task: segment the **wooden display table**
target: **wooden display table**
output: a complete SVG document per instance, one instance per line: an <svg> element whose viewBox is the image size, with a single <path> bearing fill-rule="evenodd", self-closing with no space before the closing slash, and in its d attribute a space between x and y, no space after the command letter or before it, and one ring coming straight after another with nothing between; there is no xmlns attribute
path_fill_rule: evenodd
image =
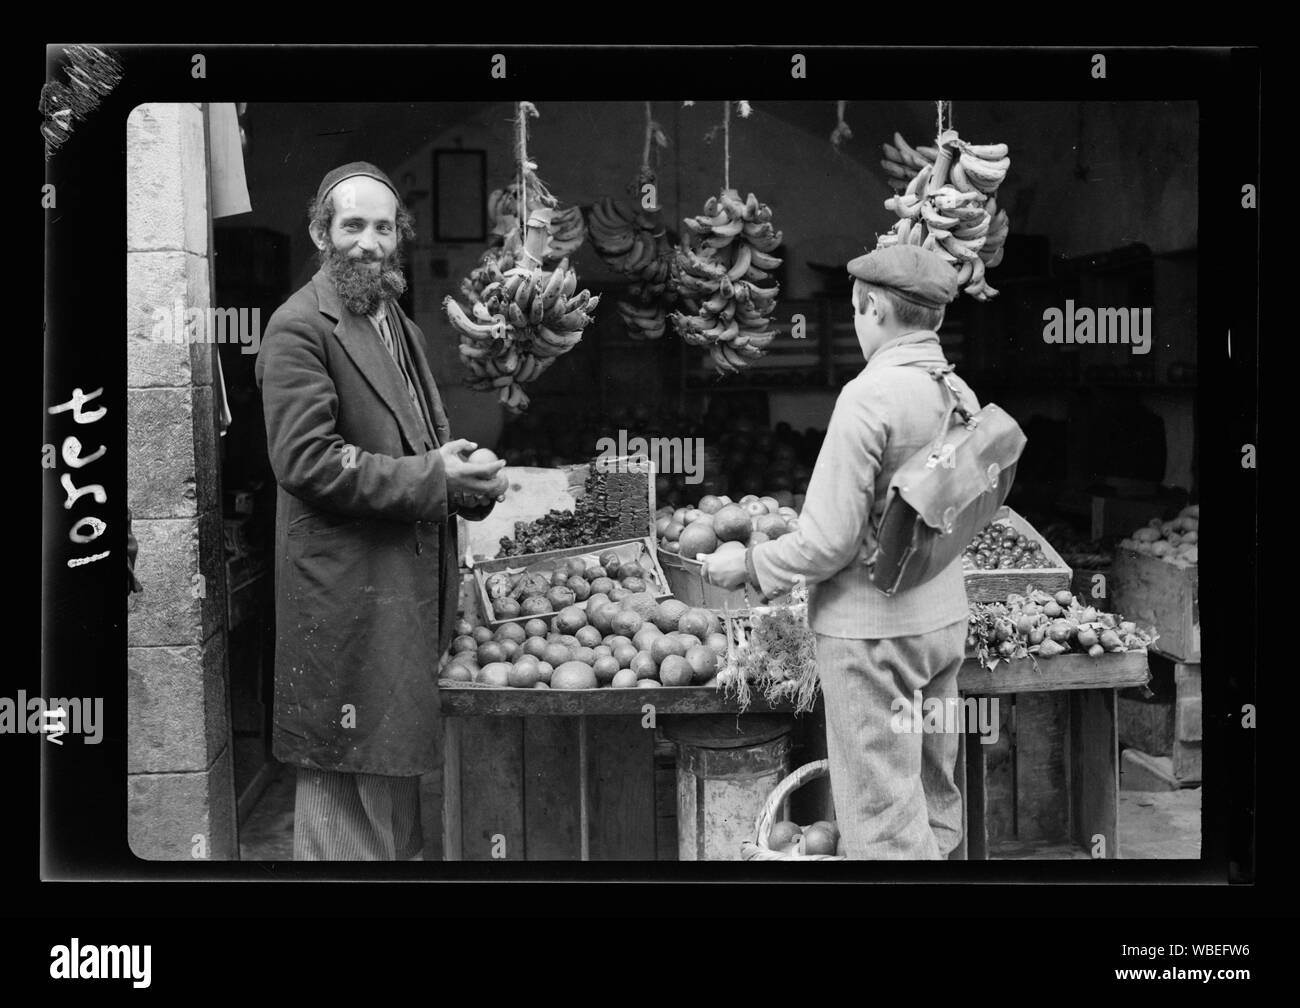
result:
<svg viewBox="0 0 1300 1008"><path fill-rule="evenodd" d="M737 704L712 687L568 691L497 689L444 685L440 691L445 730L444 799L444 855L447 860L656 860L654 730L661 718L738 713ZM1145 651L1098 657L1068 655L1041 662L1002 662L992 672L968 658L959 677L959 690L968 696L1061 693L1068 697L1067 780L1066 815L1071 839L1091 846L1093 836L1105 836L1105 857L1117 857L1118 760L1115 689L1146 683L1148 675ZM990 855L988 817L997 797L989 794L985 747L973 733L959 752L958 781L964 792L967 814L966 840L954 857L986 858ZM773 705L757 696L747 714L791 713L789 703Z"/></svg>

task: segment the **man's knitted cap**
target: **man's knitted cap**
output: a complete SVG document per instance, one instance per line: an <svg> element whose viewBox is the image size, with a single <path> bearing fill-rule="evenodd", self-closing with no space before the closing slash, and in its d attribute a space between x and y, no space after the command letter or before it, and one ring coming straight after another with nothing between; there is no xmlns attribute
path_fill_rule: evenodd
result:
<svg viewBox="0 0 1300 1008"><path fill-rule="evenodd" d="M346 179L359 176L369 177L381 183L391 190L400 203L400 197L395 187L387 175L372 163L358 161L343 165L332 170L323 179L317 192L317 202L322 201L333 188Z"/></svg>

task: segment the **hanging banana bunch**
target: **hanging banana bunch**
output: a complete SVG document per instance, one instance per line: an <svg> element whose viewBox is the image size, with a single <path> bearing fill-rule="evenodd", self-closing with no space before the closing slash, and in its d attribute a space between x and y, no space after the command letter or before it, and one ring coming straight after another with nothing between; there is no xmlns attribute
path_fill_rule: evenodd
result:
<svg viewBox="0 0 1300 1008"><path fill-rule="evenodd" d="M629 337L634 340L657 339L664 335L666 327L665 317L668 305L675 297L668 285L672 246L661 218L656 175L649 162L652 148L667 146L667 140L658 124L653 120L651 102L645 102L646 127L641 166L635 179L628 187L632 202L605 197L593 205L589 213L589 230L594 248L610 268L630 279L627 295L616 303Z"/></svg>
<svg viewBox="0 0 1300 1008"><path fill-rule="evenodd" d="M961 140L955 131L947 130L937 141L938 146L911 148L899 133L894 134L894 145L883 144L885 158L881 161L897 194L885 201L885 207L899 215L896 225L877 239L877 248L898 244L918 245L936 252L957 269L959 288L979 301L986 301L1000 293L987 281L986 271L1001 263L1010 223L1005 210L998 207L996 193L1010 168L1007 144L974 145Z"/></svg>
<svg viewBox="0 0 1300 1008"><path fill-rule="evenodd" d="M743 202L735 189L726 189L705 203L703 214L684 221L691 238L677 248L672 264L672 279L684 309L669 316L675 329L688 345L707 346L719 373L736 373L748 365L749 361L763 356L777 333L768 327L780 286L760 286L783 261L769 253L781 244L783 234L771 226L772 211L751 192Z"/></svg>
<svg viewBox="0 0 1300 1008"><path fill-rule="evenodd" d="M468 374L466 385L481 392L497 389L501 403L515 414L528 409L529 398L521 386L539 377L557 357L576 346L593 317L600 298L587 290L577 291L577 277L566 255L549 271L542 266L554 250L556 234L570 236L561 239L560 248L575 239L579 245L586 228L573 229L571 218L557 231L558 203L536 176L536 165L526 158L526 117L538 114L529 102L519 103L519 181L489 198L489 210L505 240L500 248L489 250L461 285L469 313L449 294L442 304L449 321L460 335L459 354Z"/></svg>

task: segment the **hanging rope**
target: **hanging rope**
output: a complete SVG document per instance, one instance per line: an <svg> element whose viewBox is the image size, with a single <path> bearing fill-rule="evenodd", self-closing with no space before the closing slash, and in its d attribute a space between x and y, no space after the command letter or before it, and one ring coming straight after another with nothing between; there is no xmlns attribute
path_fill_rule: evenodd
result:
<svg viewBox="0 0 1300 1008"><path fill-rule="evenodd" d="M652 103L649 101L644 102L646 123L642 157L641 162L644 167L649 165L650 156L655 125L652 118Z"/></svg>
<svg viewBox="0 0 1300 1008"><path fill-rule="evenodd" d="M851 139L853 135L851 130L845 119L845 113L847 104L846 100L838 100L837 105L837 124L831 135L830 140L833 146L837 148L844 142Z"/></svg>
<svg viewBox="0 0 1300 1008"><path fill-rule="evenodd" d="M730 189L729 173L730 171L730 101L724 101L724 189Z"/></svg>

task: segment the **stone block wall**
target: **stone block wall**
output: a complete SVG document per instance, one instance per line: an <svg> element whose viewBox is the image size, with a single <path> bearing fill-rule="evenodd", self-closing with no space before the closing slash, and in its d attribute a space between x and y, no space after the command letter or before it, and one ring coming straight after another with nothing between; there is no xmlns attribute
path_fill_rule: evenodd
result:
<svg viewBox="0 0 1300 1008"><path fill-rule="evenodd" d="M224 550L217 433L213 390L214 344L171 342L155 330L155 309L210 307L206 149L201 105L194 103L157 103L137 106L127 120L128 444L128 501L139 546L136 573L145 590L128 601L128 745L129 841L134 853L145 860L238 857L230 735Z"/></svg>

